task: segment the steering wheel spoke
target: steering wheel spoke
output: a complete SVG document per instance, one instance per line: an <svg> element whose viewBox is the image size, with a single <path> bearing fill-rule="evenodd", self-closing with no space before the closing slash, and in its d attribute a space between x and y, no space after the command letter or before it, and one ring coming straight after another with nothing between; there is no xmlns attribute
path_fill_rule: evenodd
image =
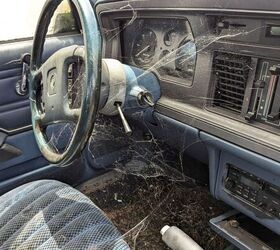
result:
<svg viewBox="0 0 280 250"><path fill-rule="evenodd" d="M64 111L65 113L65 121L76 123L77 123L81 114L81 109L68 109Z"/></svg>

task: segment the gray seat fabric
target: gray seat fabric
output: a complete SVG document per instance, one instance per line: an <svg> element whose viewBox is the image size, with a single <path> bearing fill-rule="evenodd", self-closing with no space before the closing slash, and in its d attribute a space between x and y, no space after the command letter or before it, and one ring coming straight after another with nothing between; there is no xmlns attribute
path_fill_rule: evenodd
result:
<svg viewBox="0 0 280 250"><path fill-rule="evenodd" d="M121 235L101 210L94 205L89 199L78 191L63 183L51 180L43 180L26 184L15 189L7 193L0 197L0 249L93 249L97 250L102 249L127 250L129 247L122 238Z"/></svg>

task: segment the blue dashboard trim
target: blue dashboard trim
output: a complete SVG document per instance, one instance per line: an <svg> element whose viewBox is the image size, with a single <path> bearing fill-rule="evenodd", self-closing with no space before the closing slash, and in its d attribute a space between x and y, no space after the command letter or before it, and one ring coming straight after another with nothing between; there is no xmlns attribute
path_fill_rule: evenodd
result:
<svg viewBox="0 0 280 250"><path fill-rule="evenodd" d="M208 164L208 154L207 150L205 146L202 142L199 137L199 130L195 128L161 114L156 112L153 113L154 120L153 122L146 119L146 124L154 136L164 141L171 146L177 149L181 152L187 153L190 156L199 161L203 163Z"/></svg>

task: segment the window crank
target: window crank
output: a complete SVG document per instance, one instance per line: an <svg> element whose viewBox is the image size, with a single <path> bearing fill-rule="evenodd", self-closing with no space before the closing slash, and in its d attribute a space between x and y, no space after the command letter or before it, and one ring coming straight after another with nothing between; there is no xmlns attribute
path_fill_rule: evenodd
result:
<svg viewBox="0 0 280 250"><path fill-rule="evenodd" d="M116 106L122 122L125 132L129 137L132 133L132 132L131 128L126 119L121 108L121 104L117 102L116 101L115 106Z"/></svg>
<svg viewBox="0 0 280 250"><path fill-rule="evenodd" d="M22 71L21 80L18 81L16 85L16 93L21 96L27 95L28 91L28 77L27 77L29 69L30 61L30 54L24 54L21 59L22 65Z"/></svg>

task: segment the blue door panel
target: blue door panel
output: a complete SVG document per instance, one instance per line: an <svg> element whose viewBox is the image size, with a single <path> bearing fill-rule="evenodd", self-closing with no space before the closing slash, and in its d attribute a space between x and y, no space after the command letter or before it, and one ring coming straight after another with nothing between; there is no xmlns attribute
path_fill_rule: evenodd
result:
<svg viewBox="0 0 280 250"><path fill-rule="evenodd" d="M10 133L17 133L17 130L22 129L26 129L27 125L30 129L31 127L31 116L29 104L23 103L22 107L14 109L8 110L10 111L2 112L0 114L0 126L3 132Z"/></svg>
<svg viewBox="0 0 280 250"><path fill-rule="evenodd" d="M21 101L28 98L27 96L21 96L16 93L16 85L19 80L20 82L21 76L21 67L19 68L2 71L0 71L0 106L10 104L16 102Z"/></svg>
<svg viewBox="0 0 280 250"><path fill-rule="evenodd" d="M15 68L10 69L5 66L6 70L0 71L0 127L3 132L10 133L15 133L15 130L26 127L31 124L28 96L21 96L16 93L16 85L21 79L21 66L18 66ZM13 65L9 67L14 67Z"/></svg>
<svg viewBox="0 0 280 250"><path fill-rule="evenodd" d="M31 125L30 111L29 109L28 96L21 96L16 93L16 83L21 80L22 72L22 65L19 61L23 54L30 53L32 48L32 41L23 41L0 45L0 131L10 134L14 134L16 130L22 129L26 131L26 127ZM74 44L82 44L81 35L72 35L66 37L56 38L52 38L46 41L46 43L43 58L45 60L52 54L60 48Z"/></svg>
<svg viewBox="0 0 280 250"><path fill-rule="evenodd" d="M21 151L21 154L8 160L0 159L0 168L1 176L9 176L13 178L23 176L23 174L30 173L36 169L37 177L38 178L40 172L48 163L42 156L35 140L31 124L31 115L28 95L24 96L18 95L16 91L16 83L22 79L22 65L20 61L22 55L31 52L33 40L8 43L0 45L0 132L6 134L6 138L3 144L9 145L14 147ZM45 60L56 51L64 47L70 46L74 44L81 44L83 43L81 35L68 35L70 36L55 37L47 39L44 48L43 60ZM5 180L0 180L0 184Z"/></svg>
<svg viewBox="0 0 280 250"><path fill-rule="evenodd" d="M21 150L22 154L19 156L10 160L4 162L0 162L0 171L5 169L10 168L23 162L29 161L36 158L41 157L41 154L39 150L32 130L25 132L12 136L7 137L5 143L15 147Z"/></svg>

